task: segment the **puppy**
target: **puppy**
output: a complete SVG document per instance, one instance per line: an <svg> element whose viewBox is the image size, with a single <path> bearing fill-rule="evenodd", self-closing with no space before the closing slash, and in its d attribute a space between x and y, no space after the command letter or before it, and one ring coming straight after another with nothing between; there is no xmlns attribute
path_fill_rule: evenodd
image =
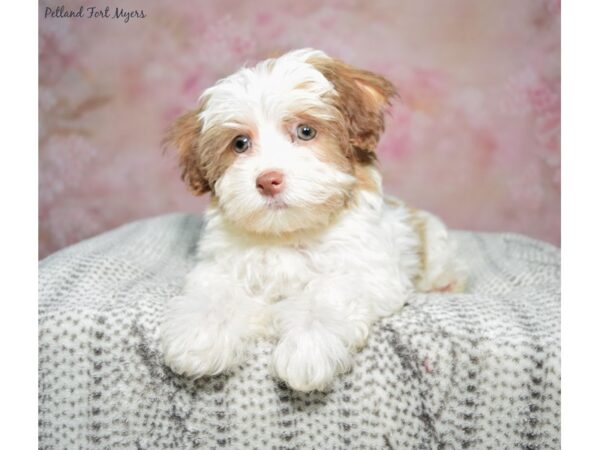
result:
<svg viewBox="0 0 600 450"><path fill-rule="evenodd" d="M166 364L175 372L194 378L218 374L241 363L249 346L256 338L271 338L276 344L272 357L272 373L298 391L325 390L337 374L350 370L354 353L365 345L371 324L400 310L413 291L458 291L464 286L464 270L454 255L454 247L443 224L431 214L411 209L395 199L384 197L376 161L376 147L384 126L384 109L395 94L394 86L383 77L353 67L313 49L303 48L243 69L219 81L200 96L198 107L179 118L168 135L177 149L183 178L194 194L210 193L211 197L197 251L198 264L187 277L182 295L170 300L160 335Z"/></svg>

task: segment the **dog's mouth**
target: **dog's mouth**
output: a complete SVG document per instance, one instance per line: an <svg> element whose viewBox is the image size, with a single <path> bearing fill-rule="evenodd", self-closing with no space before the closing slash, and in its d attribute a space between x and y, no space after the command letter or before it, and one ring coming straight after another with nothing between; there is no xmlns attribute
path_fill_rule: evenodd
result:
<svg viewBox="0 0 600 450"><path fill-rule="evenodd" d="M288 208L288 206L282 199L278 198L270 198L266 200L266 205L268 209L276 210L280 210Z"/></svg>

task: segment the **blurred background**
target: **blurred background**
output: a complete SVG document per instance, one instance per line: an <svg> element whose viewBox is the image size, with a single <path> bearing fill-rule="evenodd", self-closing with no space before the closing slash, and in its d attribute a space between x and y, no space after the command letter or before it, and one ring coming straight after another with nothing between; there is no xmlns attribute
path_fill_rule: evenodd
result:
<svg viewBox="0 0 600 450"><path fill-rule="evenodd" d="M246 63L254 63L277 51L314 46L353 65L383 74L397 86L402 99L394 103L379 150L385 189L411 204L438 214L454 229L518 232L560 245L560 0L410 0L368 1L266 0L258 1L211 0L176 2L130 0L113 4L77 1L40 2L39 34L39 252L41 258L65 246L136 219L177 211L201 213L208 199L191 196L180 179L174 155L160 150L163 132L178 114L193 106L203 90ZM90 6L144 10L145 17L128 20L109 18L44 18L46 7L72 9Z"/></svg>

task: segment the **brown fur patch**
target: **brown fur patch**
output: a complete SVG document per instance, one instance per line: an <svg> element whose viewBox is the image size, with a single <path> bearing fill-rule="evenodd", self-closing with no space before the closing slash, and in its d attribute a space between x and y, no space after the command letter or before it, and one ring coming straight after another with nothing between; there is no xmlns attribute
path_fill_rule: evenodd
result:
<svg viewBox="0 0 600 450"><path fill-rule="evenodd" d="M328 134L324 134L318 137L319 141L316 145L312 146L311 149L318 159L323 162L333 165L340 171L345 173L352 174L355 172L352 162L348 159L339 142L335 137Z"/></svg>
<svg viewBox="0 0 600 450"><path fill-rule="evenodd" d="M200 195L210 190L208 181L203 173L199 169L198 158L199 138L202 125L198 117L202 109L202 105L181 115L169 129L163 143L165 145L172 145L177 149L179 165L182 172L181 176L183 181L187 184L189 189L196 195Z"/></svg>
<svg viewBox="0 0 600 450"><path fill-rule="evenodd" d="M357 180L356 188L372 192L380 192L380 189L375 179L374 180L368 165L357 164L354 168L355 170L355 176Z"/></svg>
<svg viewBox="0 0 600 450"><path fill-rule="evenodd" d="M231 146L235 137L241 134L251 135L249 131L242 128L238 129L214 127L204 132L199 116L206 104L206 99L198 107L181 115L168 132L164 142L175 146L177 150L179 159L179 165L182 171L182 178L195 195L200 195L209 191L213 191L215 183L234 160L236 156Z"/></svg>
<svg viewBox="0 0 600 450"><path fill-rule="evenodd" d="M375 150L381 134L384 130L384 117L383 110L393 96L397 95L394 85L383 77L368 71L356 68L335 59L314 57L307 60L333 84L338 96L331 100L344 117L349 135L350 150L354 161L361 164L369 164L376 160Z"/></svg>
<svg viewBox="0 0 600 450"><path fill-rule="evenodd" d="M343 118L339 117L331 120L324 120L319 116L327 115L335 117L340 112L327 110L320 114L313 114L309 111L300 112L289 118L284 120L284 127L289 128L296 124L304 124L310 126L316 130L317 134L314 140L303 142L298 139L296 143L300 146L306 146L323 162L335 165L340 171L352 174L354 170L352 162L347 153L348 143L348 134L344 127L344 123ZM292 134L296 131L292 129Z"/></svg>
<svg viewBox="0 0 600 450"><path fill-rule="evenodd" d="M243 135L247 135L252 139L252 132L241 124L239 128L212 127L201 134L199 142L199 169L203 172L211 191L213 191L216 182L236 159L237 155L233 149L233 142L236 136Z"/></svg>
<svg viewBox="0 0 600 450"><path fill-rule="evenodd" d="M419 240L419 246L417 249L417 253L419 257L420 265L419 274L415 278L414 282L417 283L425 273L428 265L426 248L427 244L426 221L418 214L418 210L413 208L409 208L410 213L409 224L418 236Z"/></svg>
<svg viewBox="0 0 600 450"><path fill-rule="evenodd" d="M341 142L346 148L346 153L353 166L353 172L357 180L356 189L378 192L379 187L368 169L377 163L376 149L380 136L384 130L384 108L389 105L391 98L397 95L393 84L383 77L368 71L356 68L336 59L315 57L307 60L332 83L338 95L328 99L342 115L346 135L346 142Z"/></svg>

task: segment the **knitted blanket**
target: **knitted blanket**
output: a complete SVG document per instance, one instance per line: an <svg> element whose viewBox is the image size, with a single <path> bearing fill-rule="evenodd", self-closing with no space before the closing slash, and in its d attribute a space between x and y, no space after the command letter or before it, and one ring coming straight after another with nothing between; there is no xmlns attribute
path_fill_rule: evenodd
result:
<svg viewBox="0 0 600 450"><path fill-rule="evenodd" d="M194 265L195 246L202 229L202 220L192 215L176 214L135 222L62 250L41 261L39 272L39 447L48 449L73 448L188 448L451 449L558 449L560 445L560 253L554 246L517 235L455 232L461 255L470 268L470 284L465 294L416 294L400 312L376 324L363 351L356 356L353 371L338 378L328 392L299 393L291 390L268 374L272 343L259 342L248 361L232 373L193 381L173 374L162 362L158 344L159 326L166 300L180 293L185 275Z"/></svg>

